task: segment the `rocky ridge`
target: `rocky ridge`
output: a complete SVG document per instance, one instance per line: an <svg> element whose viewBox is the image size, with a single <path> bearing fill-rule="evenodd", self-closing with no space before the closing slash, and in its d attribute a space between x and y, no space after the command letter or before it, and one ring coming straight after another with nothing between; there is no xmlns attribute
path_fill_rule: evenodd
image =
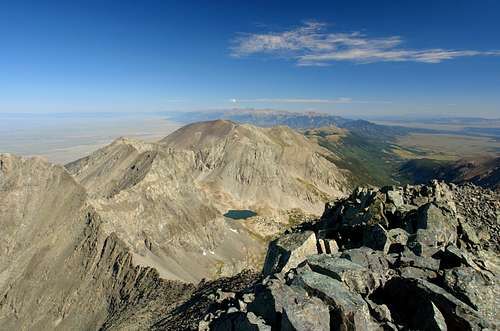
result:
<svg viewBox="0 0 500 331"><path fill-rule="evenodd" d="M26 159L7 154L0 154L0 248L0 330L98 330L110 316L126 307L164 295L163 305L168 307L176 302L177 298L194 286L160 279L157 271L151 268L138 266L132 263L132 255L123 242L113 233L108 235L103 229L103 221L88 202L86 190L68 174L63 167L52 165L39 158ZM165 300L170 297L176 300Z"/></svg>
<svg viewBox="0 0 500 331"><path fill-rule="evenodd" d="M307 214L320 215L325 201L330 198L345 195L348 185L344 171L339 169L327 159L335 156L307 139L302 135L286 127L262 128L219 120L188 125L176 131L158 143L148 143L122 138L84 158L68 164L66 168L86 189L92 204L104 220L103 229L108 233L114 232L132 251L135 263L157 269L163 278L195 283L202 279L233 275L248 267L260 268L268 236L274 235L287 225L291 209L298 209ZM252 209L260 215L244 222L224 218L222 214L231 209Z"/></svg>
<svg viewBox="0 0 500 331"><path fill-rule="evenodd" d="M262 280L242 291L225 294L223 300L215 300L199 324L199 330L492 330L500 328L499 308L500 304L499 264L496 233L500 220L499 197L497 193L469 185L461 187L435 181L427 185L396 187L385 187L379 190L360 188L347 198L328 204L320 221L303 226L271 243L268 250Z"/></svg>
<svg viewBox="0 0 500 331"><path fill-rule="evenodd" d="M208 280L223 275L234 275L237 271L260 264L257 254L265 249L264 237L257 237L240 221L224 219L221 213L230 207L239 209L238 198L246 203L264 201L284 209L297 205L310 211L318 208L326 197L335 196L345 190L345 177L322 155L324 151L288 128L262 129L221 121L196 127L196 133L211 132L211 142L192 149L173 144L179 140L160 143L147 143L123 138L87 157L63 167L51 164L40 158L25 158L0 153L0 299L0 330L101 330L190 329L198 320L190 315L205 310L207 293L222 286L227 291L239 290L253 283L257 276L248 272L237 277ZM259 195L257 188L265 186L266 180L275 187ZM265 235L265 219L259 219L258 229ZM229 199L219 193L226 188L233 196ZM214 126L222 130L209 131ZM259 179L255 187L250 184Z"/></svg>

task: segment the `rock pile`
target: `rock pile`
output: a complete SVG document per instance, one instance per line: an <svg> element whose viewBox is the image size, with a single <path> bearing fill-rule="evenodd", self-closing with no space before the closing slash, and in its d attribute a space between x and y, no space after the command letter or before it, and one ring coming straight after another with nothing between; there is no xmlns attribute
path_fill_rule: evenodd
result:
<svg viewBox="0 0 500 331"><path fill-rule="evenodd" d="M349 197L327 205L321 220L312 226L312 230L286 234L269 245L262 281L239 292L215 295L208 313L199 325L199 330L473 330L496 329L500 327L500 317L497 309L500 305L499 264L496 246L484 243L497 241L498 221L498 198L473 186L459 187L435 181L427 185L383 188L379 190L359 188ZM471 210L470 201L478 203L471 206L483 208L475 212ZM313 239L317 247L310 245ZM490 237L481 234L484 230ZM467 195L473 190L474 196Z"/></svg>
<svg viewBox="0 0 500 331"><path fill-rule="evenodd" d="M468 219L471 225L477 232L481 241L482 248L490 248L500 255L500 191L494 191L476 186L471 184L461 186L454 186L454 195L458 211Z"/></svg>

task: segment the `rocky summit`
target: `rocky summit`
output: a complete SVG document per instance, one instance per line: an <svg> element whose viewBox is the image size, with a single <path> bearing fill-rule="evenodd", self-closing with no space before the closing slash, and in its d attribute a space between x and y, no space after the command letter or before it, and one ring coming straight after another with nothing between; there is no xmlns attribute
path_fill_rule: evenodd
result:
<svg viewBox="0 0 500 331"><path fill-rule="evenodd" d="M199 330L497 330L500 326L500 277L497 230L500 219L500 201L498 193L470 185L461 187L435 181L427 185L392 187L377 189L358 188L349 197L328 204L320 220L302 226L270 243L261 280L241 291L224 294L223 300L214 300L199 324Z"/></svg>

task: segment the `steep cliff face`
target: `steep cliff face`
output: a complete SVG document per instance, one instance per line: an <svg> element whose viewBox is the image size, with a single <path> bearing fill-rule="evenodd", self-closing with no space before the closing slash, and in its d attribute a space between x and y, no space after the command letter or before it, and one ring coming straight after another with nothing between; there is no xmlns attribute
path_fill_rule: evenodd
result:
<svg viewBox="0 0 500 331"><path fill-rule="evenodd" d="M38 158L27 159L6 155L0 155L0 251L0 330L85 330L98 329L106 320L111 313L121 307L152 296L157 289L168 285L160 279L154 269L135 266L132 262L132 255L121 240L113 233L109 234L102 230L102 221L87 200L85 190L61 166L53 166ZM171 289L182 293L183 284L169 283Z"/></svg>
<svg viewBox="0 0 500 331"><path fill-rule="evenodd" d="M257 231L253 221L243 222L224 218L222 214L231 209L253 209L262 217L284 218L284 212L295 207L306 213L320 214L326 199L342 195L347 185L344 174L325 158L328 153L288 128L261 129L247 125L239 125L226 121L215 121L186 126L155 145L122 138L87 157L65 166L86 188L96 209L104 221L103 229L108 233L114 232L132 249L136 263L157 268L162 277L192 282L202 279L234 274L245 268L259 268L265 248L266 231ZM259 224L259 229L266 229L266 225Z"/></svg>

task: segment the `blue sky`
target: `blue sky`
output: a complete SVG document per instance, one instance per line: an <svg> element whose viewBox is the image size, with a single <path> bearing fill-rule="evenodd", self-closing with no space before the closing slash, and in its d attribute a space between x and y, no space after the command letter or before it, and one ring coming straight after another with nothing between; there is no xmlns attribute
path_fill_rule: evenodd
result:
<svg viewBox="0 0 500 331"><path fill-rule="evenodd" d="M232 108L264 108L325 111L342 115L365 116L405 114L474 116L500 116L500 2L494 0L462 1L254 1L6 1L0 1L0 112L105 112L114 111L143 112Z"/></svg>

